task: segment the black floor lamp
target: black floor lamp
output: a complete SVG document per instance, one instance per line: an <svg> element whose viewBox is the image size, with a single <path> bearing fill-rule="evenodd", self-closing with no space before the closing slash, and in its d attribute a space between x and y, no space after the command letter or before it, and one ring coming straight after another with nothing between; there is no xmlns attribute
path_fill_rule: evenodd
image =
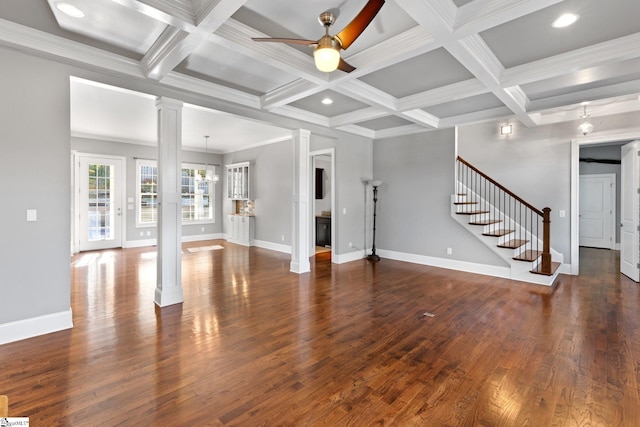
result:
<svg viewBox="0 0 640 427"><path fill-rule="evenodd" d="M372 246L372 250L371 254L367 256L367 260L372 261L379 261L380 257L376 253L375 239L376 235L376 218L377 196L378 188L383 182L379 180L371 180L367 182L373 187L373 227Z"/></svg>

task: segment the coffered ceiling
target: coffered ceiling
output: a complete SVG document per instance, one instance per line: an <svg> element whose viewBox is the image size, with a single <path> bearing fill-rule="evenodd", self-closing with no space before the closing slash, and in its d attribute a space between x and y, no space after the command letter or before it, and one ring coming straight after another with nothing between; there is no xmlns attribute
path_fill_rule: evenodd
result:
<svg viewBox="0 0 640 427"><path fill-rule="evenodd" d="M352 46L342 52L343 58L357 69L351 73L318 71L313 64L312 47L251 41L251 37L287 37L316 40L324 33L317 16L328 9L338 15L330 33L337 34L362 8L367 0L63 0L84 12L82 19L64 14L56 7L62 0L3 0L0 4L0 44L133 77L147 79L172 88L197 93L231 103L372 138L396 136L480 121L518 121L529 127L558 122L579 120L582 102L588 102L589 115L598 116L640 110L640 0L387 0L376 17ZM566 28L552 28L551 23L566 11L579 14L578 22ZM85 82L77 81L79 102L86 88ZM276 140L282 136L275 132L266 139ZM320 102L327 97L334 101L329 106ZM77 133L91 134L90 128Z"/></svg>

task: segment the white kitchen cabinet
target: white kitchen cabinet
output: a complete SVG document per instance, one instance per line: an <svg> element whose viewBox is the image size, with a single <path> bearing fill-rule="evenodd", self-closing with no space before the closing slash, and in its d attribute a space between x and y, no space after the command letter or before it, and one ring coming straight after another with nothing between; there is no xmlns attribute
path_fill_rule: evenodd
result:
<svg viewBox="0 0 640 427"><path fill-rule="evenodd" d="M248 200L252 199L252 185L251 181L252 177L251 164L248 162L239 163L226 165L227 175L227 198L234 200Z"/></svg>
<svg viewBox="0 0 640 427"><path fill-rule="evenodd" d="M255 237L255 217L242 215L228 215L227 234L227 241L247 246L253 246Z"/></svg>

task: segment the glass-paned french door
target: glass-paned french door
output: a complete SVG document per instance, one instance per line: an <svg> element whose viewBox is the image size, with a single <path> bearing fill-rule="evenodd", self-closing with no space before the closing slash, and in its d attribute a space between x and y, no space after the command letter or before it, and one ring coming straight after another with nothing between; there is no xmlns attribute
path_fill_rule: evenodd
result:
<svg viewBox="0 0 640 427"><path fill-rule="evenodd" d="M122 235L121 231L122 223L122 160L117 158L105 158L82 155L79 158L79 212L80 238L79 245L81 250L92 250L122 247Z"/></svg>

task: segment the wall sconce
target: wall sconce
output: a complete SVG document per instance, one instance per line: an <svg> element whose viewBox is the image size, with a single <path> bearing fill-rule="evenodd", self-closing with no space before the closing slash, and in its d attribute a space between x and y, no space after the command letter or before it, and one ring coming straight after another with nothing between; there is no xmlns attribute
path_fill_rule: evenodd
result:
<svg viewBox="0 0 640 427"><path fill-rule="evenodd" d="M507 125L501 125L500 128L500 135L503 136L508 136L512 134L513 132L513 125L509 124Z"/></svg>

